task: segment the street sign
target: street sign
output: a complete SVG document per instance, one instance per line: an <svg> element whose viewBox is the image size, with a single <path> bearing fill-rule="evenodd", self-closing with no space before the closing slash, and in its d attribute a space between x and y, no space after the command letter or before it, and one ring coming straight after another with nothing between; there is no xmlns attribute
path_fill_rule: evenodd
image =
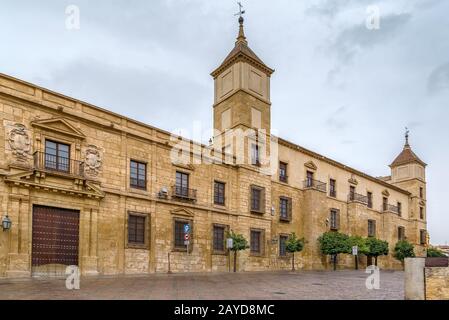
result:
<svg viewBox="0 0 449 320"><path fill-rule="evenodd" d="M189 233L190 231L190 225L189 224L185 224L184 227L184 233Z"/></svg>
<svg viewBox="0 0 449 320"><path fill-rule="evenodd" d="M358 256L358 246L353 246L352 249L352 255L356 256L357 254Z"/></svg>
<svg viewBox="0 0 449 320"><path fill-rule="evenodd" d="M184 236L184 240L187 241L190 239L190 236L187 232Z"/></svg>
<svg viewBox="0 0 449 320"><path fill-rule="evenodd" d="M228 238L226 242L226 245L228 249L232 249L233 247L233 240L232 238Z"/></svg>

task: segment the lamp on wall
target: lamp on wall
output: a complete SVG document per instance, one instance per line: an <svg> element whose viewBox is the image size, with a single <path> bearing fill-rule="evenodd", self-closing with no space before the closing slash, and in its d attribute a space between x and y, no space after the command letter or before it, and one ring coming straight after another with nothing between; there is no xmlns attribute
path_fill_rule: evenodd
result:
<svg viewBox="0 0 449 320"><path fill-rule="evenodd" d="M2 221L2 225L3 231L9 230L10 229L12 224L11 220L8 216L7 214L3 217Z"/></svg>

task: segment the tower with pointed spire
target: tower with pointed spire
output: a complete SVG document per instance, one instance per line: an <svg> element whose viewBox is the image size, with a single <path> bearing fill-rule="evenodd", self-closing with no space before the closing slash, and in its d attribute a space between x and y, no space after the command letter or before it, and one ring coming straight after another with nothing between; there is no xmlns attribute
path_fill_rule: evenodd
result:
<svg viewBox="0 0 449 320"><path fill-rule="evenodd" d="M415 239L409 239L413 241L418 241L420 230L426 229L426 173L425 171L427 164L418 157L413 151L409 141L409 131L406 127L405 138L405 143L402 151L401 152L390 165L391 171L391 179L390 183L410 192L411 196L409 205L411 209L410 214L410 218L414 220L415 230L414 235Z"/></svg>
<svg viewBox="0 0 449 320"><path fill-rule="evenodd" d="M244 30L244 20L241 14L238 20L239 26L238 35L234 47L224 60L211 74L214 79L214 129L224 132L229 129L235 129L240 128L244 130L249 128L264 129L269 133L271 124L270 101L270 77L274 70L270 68L250 49Z"/></svg>

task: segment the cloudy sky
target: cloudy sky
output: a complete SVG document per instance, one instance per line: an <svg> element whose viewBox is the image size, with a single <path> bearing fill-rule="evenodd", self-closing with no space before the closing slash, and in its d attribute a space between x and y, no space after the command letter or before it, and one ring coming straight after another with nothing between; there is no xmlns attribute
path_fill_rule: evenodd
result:
<svg viewBox="0 0 449 320"><path fill-rule="evenodd" d="M449 0L338 0L297 1L245 0L245 30L250 46L268 65L277 70L272 78L272 125L280 136L375 176L389 175L388 165L403 148L404 127L410 127L412 148L427 163L428 197L428 220L432 244L449 242L449 210L446 202L449 197L448 143L449 131ZM98 0L12 1L0 0L0 37L2 41L0 53L0 71L170 131L180 129L191 130L193 121L200 121L206 130L212 123L213 82L209 74L224 58L233 47L237 31L237 21L233 14L239 10L234 0L205 1L193 0L138 1ZM66 29L67 5L76 5L80 11L80 30ZM366 7L376 5L380 12L379 29L369 30L365 23L371 12Z"/></svg>

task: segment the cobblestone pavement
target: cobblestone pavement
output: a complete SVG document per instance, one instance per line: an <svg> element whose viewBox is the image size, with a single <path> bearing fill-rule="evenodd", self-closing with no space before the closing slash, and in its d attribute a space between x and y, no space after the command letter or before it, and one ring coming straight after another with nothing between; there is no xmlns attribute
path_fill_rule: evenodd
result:
<svg viewBox="0 0 449 320"><path fill-rule="evenodd" d="M166 274L156 274L137 276L117 276L113 277L105 276L81 278L81 290L67 290L63 279L20 279L14 280L4 279L0 280L0 299L100 299L185 299L189 300L214 299L349 299L403 299L404 295L403 272L397 271L381 271L380 278L380 290L368 290L365 285L365 281L369 275L362 271L351 271L252 272L238 273L214 273Z"/></svg>

